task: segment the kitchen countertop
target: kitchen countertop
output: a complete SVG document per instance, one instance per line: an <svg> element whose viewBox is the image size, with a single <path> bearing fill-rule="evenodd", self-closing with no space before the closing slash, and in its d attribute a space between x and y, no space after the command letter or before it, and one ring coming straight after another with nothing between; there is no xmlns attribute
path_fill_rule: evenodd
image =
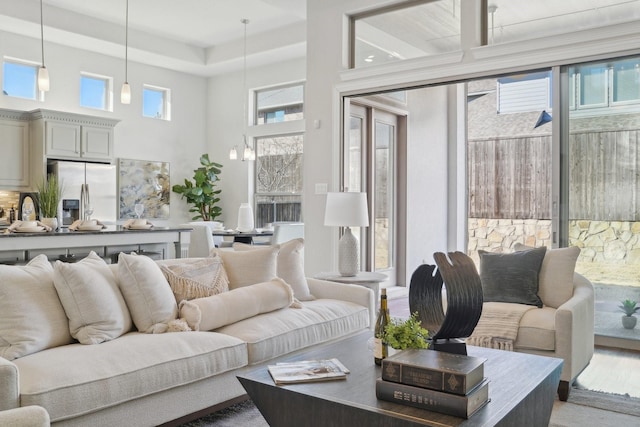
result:
<svg viewBox="0 0 640 427"><path fill-rule="evenodd" d="M21 232L6 233L6 228L0 232L0 238L7 237L31 237L36 236L40 237L55 236L88 235L119 234L142 233L149 233L161 231L191 231L191 227L154 227L150 229L126 229L119 225L113 225L101 230L91 231L71 231L67 228L63 228L56 231L48 232L33 232L29 233Z"/></svg>

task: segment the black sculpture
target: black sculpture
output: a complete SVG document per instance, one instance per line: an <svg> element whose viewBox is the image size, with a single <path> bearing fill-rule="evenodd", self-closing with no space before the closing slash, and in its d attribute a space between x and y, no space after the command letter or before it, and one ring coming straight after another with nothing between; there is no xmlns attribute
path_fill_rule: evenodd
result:
<svg viewBox="0 0 640 427"><path fill-rule="evenodd" d="M437 266L426 264L419 266L413 274L411 279L409 293L409 305L411 313L417 312L423 327L429 330L430 348L437 350L466 355L466 344L460 339L470 336L478 322L482 311L483 300L481 282L474 263L468 256L461 252L451 252L447 254L438 252L433 255ZM442 304L442 287L444 283L446 288L447 309L445 314Z"/></svg>

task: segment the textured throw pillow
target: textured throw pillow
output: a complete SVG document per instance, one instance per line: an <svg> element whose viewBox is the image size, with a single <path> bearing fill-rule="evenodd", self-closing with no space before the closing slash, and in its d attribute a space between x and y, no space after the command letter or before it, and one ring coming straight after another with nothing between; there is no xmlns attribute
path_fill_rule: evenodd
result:
<svg viewBox="0 0 640 427"><path fill-rule="evenodd" d="M133 322L138 330L145 333L163 333L167 331L168 323L176 318L178 310L173 293L159 266L150 258L143 255L120 253L118 261L118 270L119 286L131 315Z"/></svg>
<svg viewBox="0 0 640 427"><path fill-rule="evenodd" d="M281 279L277 278L270 281L256 284L235 289L228 292L209 297L180 302L180 317L185 319L191 329L207 331L216 329L229 324L264 313L287 307L294 303L293 291L290 286Z"/></svg>
<svg viewBox="0 0 640 427"><path fill-rule="evenodd" d="M54 284L68 318L71 335L83 344L96 344L116 338L131 330L132 324L130 315L123 297L118 287L115 277L106 263L95 252L91 252L87 257L76 263L70 265L57 260L54 266Z"/></svg>
<svg viewBox="0 0 640 427"><path fill-rule="evenodd" d="M280 244L280 249L278 253L276 270L277 276L281 278L293 288L295 297L301 301L308 301L316 299L310 292L304 270L304 238L297 238ZM239 243L233 243L233 248L238 251L255 250L256 246Z"/></svg>
<svg viewBox="0 0 640 427"><path fill-rule="evenodd" d="M166 264L162 264L160 267L164 276L168 282L177 302L210 296L228 291L229 287L228 279L220 257L215 256L208 258L194 258L182 259L174 263Z"/></svg>
<svg viewBox="0 0 640 427"><path fill-rule="evenodd" d="M533 305L541 308L543 304L538 294L539 273L546 250L546 246L525 251L510 253L492 253L480 250L478 251L480 258L480 275L483 291L483 298L485 302L503 302Z"/></svg>
<svg viewBox="0 0 640 427"><path fill-rule="evenodd" d="M229 280L229 289L234 289L239 287L246 286L269 281L277 276L277 257L280 247L278 245L247 251L232 251L216 249L212 251L223 260L224 268Z"/></svg>
<svg viewBox="0 0 640 427"><path fill-rule="evenodd" d="M576 247L566 247L568 248L547 249L541 266L539 278L539 289L538 294L545 305L554 308L558 308L573 296L573 280L577 259L580 253L580 248ZM519 251L531 249L530 247L520 244L515 244L515 250Z"/></svg>
<svg viewBox="0 0 640 427"><path fill-rule="evenodd" d="M74 340L70 337L68 320L53 284L53 269L46 256L41 254L32 259L26 266L18 266L0 265L0 357L11 360L49 348L69 344Z"/></svg>

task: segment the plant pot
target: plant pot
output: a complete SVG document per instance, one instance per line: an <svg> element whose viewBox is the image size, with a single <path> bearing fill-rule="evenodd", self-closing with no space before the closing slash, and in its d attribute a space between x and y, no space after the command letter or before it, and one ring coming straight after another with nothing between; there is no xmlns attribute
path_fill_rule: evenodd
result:
<svg viewBox="0 0 640 427"><path fill-rule="evenodd" d="M624 315L622 317L622 324L625 329L634 329L636 325L638 319L634 316L630 316Z"/></svg>
<svg viewBox="0 0 640 427"><path fill-rule="evenodd" d="M41 221L44 224L50 227L54 231L58 229L58 221L56 217L51 217L53 218L42 218Z"/></svg>

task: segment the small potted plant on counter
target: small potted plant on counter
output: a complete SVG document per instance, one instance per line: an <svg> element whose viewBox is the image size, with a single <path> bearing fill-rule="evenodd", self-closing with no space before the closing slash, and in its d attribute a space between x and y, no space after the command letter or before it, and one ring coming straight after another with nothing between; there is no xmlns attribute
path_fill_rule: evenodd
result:
<svg viewBox="0 0 640 427"><path fill-rule="evenodd" d="M620 302L623 304L618 307L626 314L622 316L622 324L624 328L629 329L633 329L636 325L637 319L634 315L640 308L636 306L637 302L631 300L627 299Z"/></svg>
<svg viewBox="0 0 640 427"><path fill-rule="evenodd" d="M37 184L38 196L38 201L40 209L41 222L55 230L59 227L57 216L58 212L58 207L61 201L63 192L62 183L60 182L55 174L50 174Z"/></svg>

